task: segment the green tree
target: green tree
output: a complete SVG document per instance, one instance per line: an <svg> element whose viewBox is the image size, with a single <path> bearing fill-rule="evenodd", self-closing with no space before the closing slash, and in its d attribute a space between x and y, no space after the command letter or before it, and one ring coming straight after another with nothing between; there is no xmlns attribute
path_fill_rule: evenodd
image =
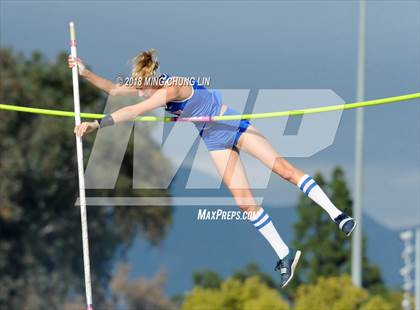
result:
<svg viewBox="0 0 420 310"><path fill-rule="evenodd" d="M210 270L201 270L203 271L198 271L193 273L193 282L195 286L199 286L203 288L219 288L222 282L222 278L219 275L219 274L214 271Z"/></svg>
<svg viewBox="0 0 420 310"><path fill-rule="evenodd" d="M294 310L301 310L323 309L338 310L388 310L399 309L399 306L395 307L391 302L378 295L371 296L368 291L352 285L351 278L345 274L339 277L319 277L314 284L305 284L298 287L296 292L295 305Z"/></svg>
<svg viewBox="0 0 420 310"><path fill-rule="evenodd" d="M350 265L351 249L350 238L346 237L331 220L327 213L320 208L305 195L301 194L299 198L297 209L299 219L294 226L294 247L302 250L303 254L300 262L299 271L296 278L291 284L291 289L293 289L301 283L314 283L319 276L336 276L350 271ZM333 170L331 183L327 183L320 173L316 175L315 180L327 193L336 206L340 209L351 215L352 213L352 201L350 197L350 193L346 183L343 170L338 167ZM376 265L370 263L366 255L366 251L363 251L363 287L373 291L377 291L384 288L380 270ZM366 245L366 238L364 238L364 248Z"/></svg>
<svg viewBox="0 0 420 310"><path fill-rule="evenodd" d="M258 276L262 282L266 284L268 287L273 288L277 287L277 285L273 279L269 274L262 272L258 264L254 263L248 263L243 270L237 270L233 273L232 277L241 281L241 282L245 282L246 279L254 276Z"/></svg>
<svg viewBox="0 0 420 310"><path fill-rule="evenodd" d="M257 263L251 262L246 265L243 269L238 269L233 272L232 277L234 279L236 279L243 283L244 283L248 278L258 276L262 282L271 288L275 288L278 286L273 279L269 274L262 272ZM193 273L193 280L194 286L199 286L203 288L219 288L223 280L221 276L216 272L211 270L205 269L206 270L197 271Z"/></svg>
<svg viewBox="0 0 420 310"><path fill-rule="evenodd" d="M79 209L74 205L78 192L76 161L72 119L41 116L22 113L0 111L0 308L11 309L52 309L61 308L64 300L76 296L83 295L84 290L80 219ZM123 254L139 231L155 245L162 239L171 221L171 210L167 207L117 208L93 207L88 209L91 258L95 301L99 305L104 303L110 277L111 263L117 252ZM47 60L38 52L27 58L7 49L0 49L0 103L65 110L73 110L71 75L66 63L67 55L63 53L53 60ZM145 180L155 182L167 174L168 163L146 131L138 141L148 146L141 154L145 169L152 172L153 177ZM131 170L132 145L130 145L117 184L115 191L94 191L95 197L105 194L139 196L147 194L143 191L131 191ZM104 96L81 79L80 88L83 110L101 112ZM84 138L87 159L94 136ZM169 196L166 191L157 191L160 196Z"/></svg>
<svg viewBox="0 0 420 310"><path fill-rule="evenodd" d="M399 309L399 307L394 308L393 305L384 300L381 296L374 296L365 304L361 307L361 310L388 310Z"/></svg>
<svg viewBox="0 0 420 310"><path fill-rule="evenodd" d="M243 283L237 279L229 278L222 283L219 289L203 288L199 286L195 287L190 293L186 294L184 301L181 307L182 310L212 310L216 309L221 310L285 310L290 309L288 305L281 297L276 290L269 287L264 283L261 280L257 275L246 279Z"/></svg>

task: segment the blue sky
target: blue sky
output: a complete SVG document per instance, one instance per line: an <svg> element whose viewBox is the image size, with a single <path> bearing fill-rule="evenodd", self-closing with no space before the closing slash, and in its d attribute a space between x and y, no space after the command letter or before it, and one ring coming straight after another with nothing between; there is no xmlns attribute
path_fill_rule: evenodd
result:
<svg viewBox="0 0 420 310"><path fill-rule="evenodd" d="M78 31L79 55L98 73L112 79L118 74L129 74L129 59L139 51L153 47L158 50L163 71L190 76L211 76L213 87L249 89L255 94L259 89L332 89L347 102L355 101L355 90L358 6L356 1L230 1L226 2L192 1L127 1L123 2L75 1L0 1L0 44L26 54L38 49L50 58L68 48L68 21L75 20ZM419 224L419 101L365 109L365 211L383 224L394 229ZM419 68L420 42L419 1L367 1L366 100L415 92L420 88ZM343 116L333 145L310 158L290 160L311 174L317 171L329 173L335 165L344 166L351 186L353 182L354 137L354 111L346 111ZM266 192L265 202L276 206L289 205L295 202L297 192L284 182L273 176Z"/></svg>

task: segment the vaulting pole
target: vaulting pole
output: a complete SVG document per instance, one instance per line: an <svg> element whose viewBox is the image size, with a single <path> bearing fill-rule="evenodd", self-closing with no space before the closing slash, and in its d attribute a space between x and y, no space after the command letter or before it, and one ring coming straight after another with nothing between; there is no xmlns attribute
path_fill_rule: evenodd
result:
<svg viewBox="0 0 420 310"><path fill-rule="evenodd" d="M82 138L77 136L76 135L77 158L78 169L79 185L80 206L81 218L82 234L83 254L84 270L85 284L87 308L89 310L93 310L92 294L90 269L89 246L86 205L85 186L84 171ZM75 124L76 126L81 124L80 109L79 84L78 75L78 67L76 64L72 69L73 92L74 102ZM70 34L71 56L75 58L77 57L75 22L70 22Z"/></svg>

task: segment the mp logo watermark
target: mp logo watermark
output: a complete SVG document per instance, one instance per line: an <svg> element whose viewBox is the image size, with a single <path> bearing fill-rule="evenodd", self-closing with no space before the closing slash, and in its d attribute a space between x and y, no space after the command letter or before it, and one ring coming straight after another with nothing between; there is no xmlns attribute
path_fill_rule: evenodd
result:
<svg viewBox="0 0 420 310"><path fill-rule="evenodd" d="M153 190L164 189L170 191L170 198L154 196L142 197L87 197L87 205L138 206L164 205L183 206L219 206L236 205L226 190L222 190L222 180L214 165L206 147L193 123L189 122L132 122L99 129L85 170L86 189L114 189L117 181L130 138L133 136L132 189L146 189L152 194ZM251 119L251 125L257 128L280 154L285 157L309 157L332 145L342 116L342 110L325 113L258 119ZM275 89L263 89L253 92L246 89L225 89L220 91L225 104L244 114L297 110L326 106L344 104L344 100L331 90L315 89L293 90ZM254 157L241 153L241 159L249 177L250 189L266 189L272 172ZM142 101L139 97L109 96L104 113L110 113L122 107ZM160 155L155 158L145 158L144 153L153 146L146 144L151 140ZM166 172L158 176L150 167L149 160ZM153 112L155 116L166 116L163 108ZM256 197L257 203L262 203L263 197Z"/></svg>

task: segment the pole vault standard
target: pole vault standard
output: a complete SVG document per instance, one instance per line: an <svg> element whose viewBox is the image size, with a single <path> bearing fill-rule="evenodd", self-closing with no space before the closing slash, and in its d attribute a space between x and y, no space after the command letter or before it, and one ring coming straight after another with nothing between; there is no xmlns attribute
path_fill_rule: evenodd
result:
<svg viewBox="0 0 420 310"><path fill-rule="evenodd" d="M81 217L83 253L85 285L86 294L87 310L93 310L92 293L91 284L90 267L89 248L88 233L85 188L84 169L83 158L83 150L82 137L76 136L77 157L79 184L80 207ZM78 67L77 65L72 68L73 93L74 101L74 107L75 125L77 126L81 124L80 107L79 85L78 74ZM69 26L70 28L70 36L71 56L75 58L77 57L75 22L70 22Z"/></svg>

